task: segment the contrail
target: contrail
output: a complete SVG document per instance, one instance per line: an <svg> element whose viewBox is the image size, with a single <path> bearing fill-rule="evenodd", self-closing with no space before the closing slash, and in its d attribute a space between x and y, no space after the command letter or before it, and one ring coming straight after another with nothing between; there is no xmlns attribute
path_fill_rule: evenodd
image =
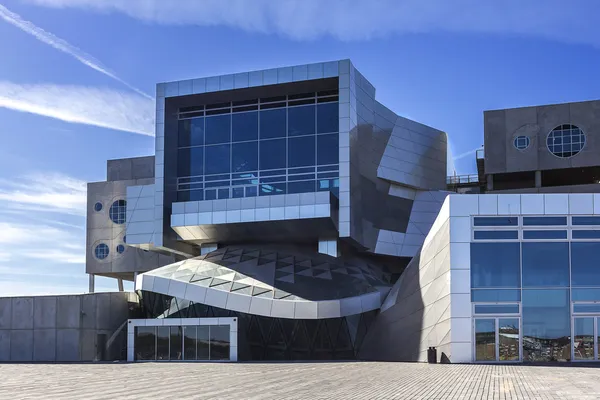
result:
<svg viewBox="0 0 600 400"><path fill-rule="evenodd" d="M461 159L467 156L475 153L483 147L479 147L474 149L473 149L458 155L452 159L455 160Z"/></svg>
<svg viewBox="0 0 600 400"><path fill-rule="evenodd" d="M0 18L13 25L25 32L33 36L39 40L65 53L70 55L85 65L121 83L141 95L153 100L153 97L124 81L93 57L62 39L38 27L32 23L23 19L17 14L12 12L0 4Z"/></svg>

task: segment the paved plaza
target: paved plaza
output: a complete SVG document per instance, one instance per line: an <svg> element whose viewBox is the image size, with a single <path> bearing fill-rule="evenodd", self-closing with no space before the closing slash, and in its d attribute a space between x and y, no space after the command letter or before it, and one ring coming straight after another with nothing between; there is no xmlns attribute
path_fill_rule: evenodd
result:
<svg viewBox="0 0 600 400"><path fill-rule="evenodd" d="M183 363L107 364L0 364L0 399L262 399L478 399L600 399L600 368L505 365L435 365L408 363L338 362L334 363L206 364Z"/></svg>

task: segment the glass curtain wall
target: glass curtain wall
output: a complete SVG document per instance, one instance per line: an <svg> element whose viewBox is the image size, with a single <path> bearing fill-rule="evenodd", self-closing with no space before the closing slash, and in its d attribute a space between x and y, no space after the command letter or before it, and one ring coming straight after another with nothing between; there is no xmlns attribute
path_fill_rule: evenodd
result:
<svg viewBox="0 0 600 400"><path fill-rule="evenodd" d="M156 326L136 327L135 333L134 356L136 361L155 361L160 360L185 361L230 360L230 325L212 325L210 326Z"/></svg>
<svg viewBox="0 0 600 400"><path fill-rule="evenodd" d="M178 147L178 201L206 200L321 191L337 192L339 185L339 121L338 90L321 92L184 108L179 110Z"/></svg>

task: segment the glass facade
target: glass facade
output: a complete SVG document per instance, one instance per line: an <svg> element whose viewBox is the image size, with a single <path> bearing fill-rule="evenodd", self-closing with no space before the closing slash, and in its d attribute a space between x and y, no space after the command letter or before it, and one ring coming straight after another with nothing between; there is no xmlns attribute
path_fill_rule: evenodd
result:
<svg viewBox="0 0 600 400"><path fill-rule="evenodd" d="M139 361L155 361L159 360L178 361L230 360L230 325L177 326L141 326L135 328L134 360Z"/></svg>
<svg viewBox="0 0 600 400"><path fill-rule="evenodd" d="M473 303L474 328L474 360L479 361L518 361L545 362L579 360L598 360L598 322L600 318L600 275L598 271L598 255L600 251L600 241L591 239L589 235L576 235L575 232L591 232L583 226L595 226L600 221L595 217L573 217L569 226L569 217L518 217L522 224L515 224L493 217L473 218L474 234L480 226L501 227L489 232L502 232L497 242L485 241L489 236L474 235L471 245L471 299ZM508 235L511 228L520 230L518 238ZM561 230L551 228L563 226ZM521 353L515 352L515 346Z"/></svg>
<svg viewBox="0 0 600 400"><path fill-rule="evenodd" d="M177 201L190 201L322 191L331 191L336 195L339 185L339 119L338 92L332 91L266 98L237 102L183 108L179 110L177 184Z"/></svg>
<svg viewBox="0 0 600 400"><path fill-rule="evenodd" d="M185 318L234 317L238 318L238 360L347 360L356 359L360 347L377 312L373 311L339 318L312 320L273 318L232 311L179 299L143 290L140 294L143 318L155 318L159 316L166 318ZM187 331L188 327L183 327L183 348L177 342L175 352L182 351L185 359L196 351L196 360L207 359L216 360L229 355L229 349L221 346L227 346L225 339L229 337L229 330L217 330L212 325L209 333L200 325L196 331ZM158 350L153 350L152 343L159 342L151 335L156 335L156 331L146 332L145 329L154 327L139 327L136 336L136 357L156 357ZM137 349L138 339L141 333L145 333L142 341L145 347ZM168 354L169 347L168 342L163 357L178 357L177 353L173 356ZM170 338L168 327L166 339ZM195 337L196 345L191 344ZM179 332L175 340L179 340Z"/></svg>

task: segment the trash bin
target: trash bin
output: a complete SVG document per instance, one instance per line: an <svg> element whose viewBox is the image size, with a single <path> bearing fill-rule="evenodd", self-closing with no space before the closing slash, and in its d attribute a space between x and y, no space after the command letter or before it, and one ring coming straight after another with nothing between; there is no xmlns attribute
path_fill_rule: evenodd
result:
<svg viewBox="0 0 600 400"><path fill-rule="evenodd" d="M429 347L428 350L427 355L428 353L428 363L434 364L437 363L437 351L435 347Z"/></svg>

